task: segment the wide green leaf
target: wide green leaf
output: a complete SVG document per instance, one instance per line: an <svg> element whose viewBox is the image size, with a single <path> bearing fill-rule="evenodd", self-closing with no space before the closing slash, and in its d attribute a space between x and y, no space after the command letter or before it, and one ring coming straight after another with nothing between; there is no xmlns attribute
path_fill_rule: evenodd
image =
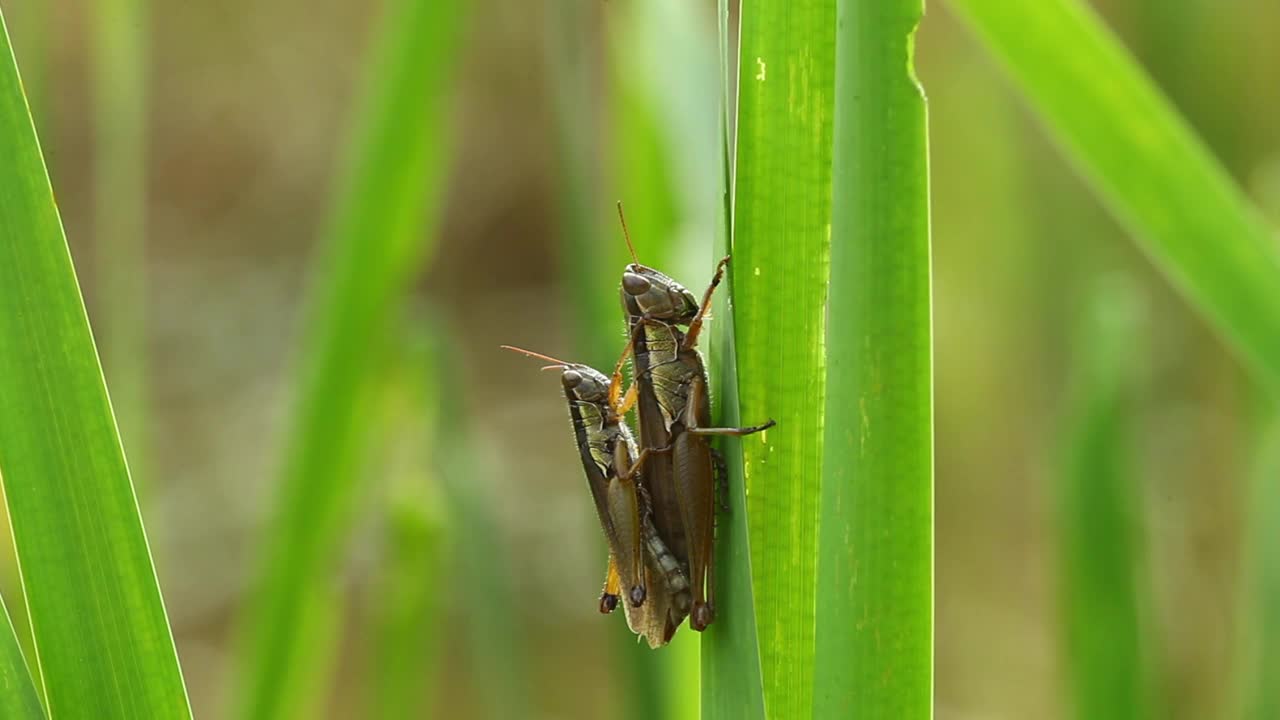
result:
<svg viewBox="0 0 1280 720"><path fill-rule="evenodd" d="M1280 251L1269 228L1215 159L1091 10L1081 0L1039 0L1030 3L999 0L950 0L1002 63L1067 155L1161 269L1221 333L1246 364L1273 393L1280 395L1280 260Z"/></svg>
<svg viewBox="0 0 1280 720"><path fill-rule="evenodd" d="M434 238L448 149L446 130L448 89L464 4L455 0L397 0L387 6L367 77L369 88L328 232L314 294L294 424L288 439L278 511L267 539L267 554L258 589L250 601L239 713L244 718L311 717L332 646L334 561L347 532L361 478L359 471L370 426L368 380L385 358L388 324Z"/></svg>
<svg viewBox="0 0 1280 720"><path fill-rule="evenodd" d="M744 0L741 6L731 274L738 391L742 421L751 425L774 417L778 426L742 442L754 600L766 710L771 718L807 717L812 709L817 526L822 460L825 366L824 339L831 215L831 151L834 96L835 0Z"/></svg>
<svg viewBox="0 0 1280 720"><path fill-rule="evenodd" d="M0 157L5 159L0 177L0 467L36 648L36 664L42 676L49 715L60 718L189 718L188 701L124 455L50 183L27 108L6 31L0 17Z"/></svg>
<svg viewBox="0 0 1280 720"><path fill-rule="evenodd" d="M924 10L922 0L838 0L830 285L826 321L826 390L817 588L814 718L856 717L927 718L932 717L933 496L929 190L925 101L912 72L912 36Z"/></svg>

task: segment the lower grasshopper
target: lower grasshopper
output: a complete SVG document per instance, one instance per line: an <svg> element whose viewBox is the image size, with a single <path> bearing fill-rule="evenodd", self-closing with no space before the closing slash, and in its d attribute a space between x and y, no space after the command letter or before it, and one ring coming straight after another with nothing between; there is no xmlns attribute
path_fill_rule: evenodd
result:
<svg viewBox="0 0 1280 720"><path fill-rule="evenodd" d="M701 302L671 278L637 261L619 204L619 216L634 262L624 270L621 295L632 335L633 376L638 395L638 411L642 442L648 448L670 448L670 459L650 462L645 471L657 529L687 566L694 596L689 620L693 630L702 631L714 620L714 513L717 478L723 478L722 462L707 438L714 435L745 435L763 431L775 424L773 420L757 426L738 428L711 428L709 388L705 366L696 345L714 291L722 279L729 257L721 259ZM682 334L677 325L689 326Z"/></svg>
<svg viewBox="0 0 1280 720"><path fill-rule="evenodd" d="M653 525L646 491L639 481L642 466L655 464L651 456L669 452L669 448L646 448L639 452L623 416L635 399L634 387L622 398L621 366L626 354L614 370L612 379L585 365L569 363L508 345L502 347L553 363L543 369L559 369L583 466L610 552L604 588L599 602L602 614L615 610L625 583L627 603L623 604L629 627L655 648L668 643L691 608L690 588L686 573Z"/></svg>

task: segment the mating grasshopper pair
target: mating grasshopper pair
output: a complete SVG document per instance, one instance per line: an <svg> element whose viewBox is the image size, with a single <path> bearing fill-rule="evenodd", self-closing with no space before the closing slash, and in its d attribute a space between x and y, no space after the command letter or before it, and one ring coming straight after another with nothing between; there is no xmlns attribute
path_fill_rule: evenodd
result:
<svg viewBox="0 0 1280 720"><path fill-rule="evenodd" d="M723 479L722 462L709 442L709 435L746 435L772 427L774 421L748 428L711 428L707 373L696 345L714 292L730 258L722 258L701 301L671 278L638 262L619 206L619 216L633 261L622 274L621 293L630 339L610 377L588 367L508 346L503 347L553 362L548 368L560 369L582 463L611 554L599 610L606 613L615 609L625 588L624 609L629 627L655 648L667 644L686 615L692 628L702 632L714 619L714 530L717 481ZM643 447L639 451L624 416L634 406L637 412ZM623 394L622 367L629 356L633 358L633 385Z"/></svg>

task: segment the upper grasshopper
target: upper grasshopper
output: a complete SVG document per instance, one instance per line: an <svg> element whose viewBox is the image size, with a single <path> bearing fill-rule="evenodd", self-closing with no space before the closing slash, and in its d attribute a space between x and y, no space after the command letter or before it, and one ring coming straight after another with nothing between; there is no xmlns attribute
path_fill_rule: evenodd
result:
<svg viewBox="0 0 1280 720"><path fill-rule="evenodd" d="M610 378L588 366L566 362L516 347L502 347L553 363L544 369L559 368L578 448L600 522L609 546L609 563L599 608L604 614L616 609L624 584L628 601L623 604L629 627L656 648L668 642L691 607L689 584L685 572L653 525L645 490L640 484L641 468L654 462L654 458L669 451L667 447L639 450L623 417L636 396L634 387L623 397L621 390L621 360Z"/></svg>
<svg viewBox="0 0 1280 720"><path fill-rule="evenodd" d="M666 539L674 554L688 568L693 594L690 627L701 632L714 620L714 515L716 478L722 475L720 458L707 441L709 435L744 435L764 430L773 425L772 419L759 426L740 428L711 428L708 382L705 367L696 345L713 293L722 279L729 257L721 259L701 302L671 277L639 263L632 247L619 203L619 216L633 261L622 274L621 295L632 337L631 350L634 358L633 387L637 391L640 435L645 448L671 448L667 457L651 458L642 472L653 510L653 521L660 536ZM685 333L677 326L687 326Z"/></svg>

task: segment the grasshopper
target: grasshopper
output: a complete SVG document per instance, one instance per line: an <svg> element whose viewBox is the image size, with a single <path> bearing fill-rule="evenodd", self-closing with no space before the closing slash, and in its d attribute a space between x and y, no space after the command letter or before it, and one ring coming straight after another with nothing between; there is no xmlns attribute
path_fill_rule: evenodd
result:
<svg viewBox="0 0 1280 720"><path fill-rule="evenodd" d="M599 607L602 614L614 611L625 584L627 600L624 609L629 627L655 649L667 643L691 608L690 587L685 571L653 525L646 491L640 482L642 466L657 464L650 456L669 452L669 448L646 448L637 452L636 442L623 417L636 398L634 385L623 397L621 367L626 357L625 352L610 378L588 366L564 361L504 344L504 348L553 363L542 369L560 369L576 440L596 510L609 547L609 561ZM658 592L649 592L650 585L658 585Z"/></svg>
<svg viewBox="0 0 1280 720"><path fill-rule="evenodd" d="M619 218L633 261L624 271L620 292L633 341L629 345L634 360L633 385L638 394L638 415L642 441L646 448L669 448L670 459L651 460L645 468L645 484L650 496L655 527L687 569L693 595L689 625L700 632L714 620L714 516L717 479L724 477L722 459L709 443L709 436L722 435L741 436L763 431L775 424L773 420L757 426L738 428L711 428L708 382L705 366L696 346L714 291L721 281L730 257L721 259L701 301L677 282L658 271L640 264L632 246L619 202Z"/></svg>

